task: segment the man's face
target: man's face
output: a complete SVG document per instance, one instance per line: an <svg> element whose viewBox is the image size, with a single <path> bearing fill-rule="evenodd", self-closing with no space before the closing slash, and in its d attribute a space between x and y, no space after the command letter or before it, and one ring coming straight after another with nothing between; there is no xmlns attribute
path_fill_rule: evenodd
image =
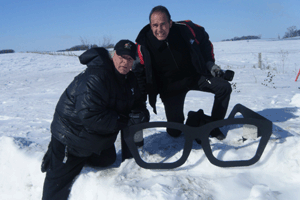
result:
<svg viewBox="0 0 300 200"><path fill-rule="evenodd" d="M117 55L117 54L115 51L113 58L113 62L115 67L120 74L126 75L132 68L134 60L131 56L127 55L123 55L121 56Z"/></svg>
<svg viewBox="0 0 300 200"><path fill-rule="evenodd" d="M151 28L152 31L154 36L159 40L165 40L167 37L169 33L170 29L172 25L172 21L169 22L167 17L164 13L158 12L154 12L151 16L151 20L150 24Z"/></svg>

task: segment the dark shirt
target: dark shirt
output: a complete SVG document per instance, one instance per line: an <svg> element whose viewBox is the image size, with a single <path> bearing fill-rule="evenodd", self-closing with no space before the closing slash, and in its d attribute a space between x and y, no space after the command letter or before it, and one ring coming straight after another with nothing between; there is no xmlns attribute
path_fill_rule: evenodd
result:
<svg viewBox="0 0 300 200"><path fill-rule="evenodd" d="M153 69L156 75L157 82L161 89L166 90L170 84L181 81L183 85L178 86L176 83L176 88L172 88L172 90L180 90L185 87L188 82L184 81L184 80L193 76L196 74L196 70L194 68L192 64L190 53L190 48L181 35L180 30L173 26L170 30L169 34L167 39L163 41L159 41L153 34L151 30L147 33L147 45L149 48ZM160 89L160 94L162 91Z"/></svg>

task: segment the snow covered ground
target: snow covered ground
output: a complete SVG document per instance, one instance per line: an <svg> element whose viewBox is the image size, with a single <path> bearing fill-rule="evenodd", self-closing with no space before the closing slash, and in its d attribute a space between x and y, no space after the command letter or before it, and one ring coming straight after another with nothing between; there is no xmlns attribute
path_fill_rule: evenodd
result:
<svg viewBox="0 0 300 200"><path fill-rule="evenodd" d="M228 114L236 103L240 103L271 120L273 124L273 134L260 160L250 167L222 168L212 165L207 159L200 145L194 143L193 149L186 163L180 167L172 170L149 170L141 168L131 159L121 163L120 136L115 143L118 154L117 162L110 168L95 168L85 167L73 185L70 199L75 200L89 199L93 200L100 199L148 199L187 199L246 200L294 200L299 199L300 177L300 80L294 82L300 67L300 40L251 40L247 41L221 42L214 43L216 59L216 63L224 69L230 69L235 71L235 76L232 82L233 90L229 107ZM50 125L56 104L61 94L75 76L86 67L81 65L76 56L53 55L30 53L0 54L0 199L7 200L41 199L43 183L45 175L40 170L41 161L50 139ZM206 93L193 91L187 94L185 109L185 115L191 110L197 111L201 107L206 114L210 114L213 100L213 95ZM162 103L158 100L158 116L151 112L151 121L166 121ZM262 69L258 68L258 56L261 52ZM237 149L236 153L243 157L242 153Z"/></svg>

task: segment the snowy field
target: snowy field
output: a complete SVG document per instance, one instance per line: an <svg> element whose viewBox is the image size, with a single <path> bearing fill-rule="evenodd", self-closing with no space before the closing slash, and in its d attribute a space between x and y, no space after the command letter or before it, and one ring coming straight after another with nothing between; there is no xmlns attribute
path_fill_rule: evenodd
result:
<svg viewBox="0 0 300 200"><path fill-rule="evenodd" d="M95 168L85 167L74 183L71 193L70 200L108 200L112 199L139 200L166 199L170 200L193 199L228 200L299 200L300 178L300 80L294 82L300 67L300 40L282 40L278 41L266 40L251 40L249 41L219 42L214 43L216 62L224 69L230 69L235 71L235 76L232 82L233 90L228 112L238 103L242 104L267 118L273 122L273 133L260 160L255 164L249 167L221 168L209 163L200 145L194 142L192 151L186 163L178 168L170 170L149 170L139 167L132 158L121 163L120 136L115 143L118 155L117 160L112 168ZM0 54L0 200L36 200L41 199L45 174L41 173L40 168L41 161L50 139L50 125L56 104L61 94L76 75L86 68L79 63L77 56L52 55L31 53ZM213 95L201 92L191 92L187 95L185 107L185 115L191 110L196 111L201 108L209 115L212 107ZM158 100L158 116L151 111L151 121L166 121L162 103ZM262 66L258 68L258 56L261 52ZM166 132L161 138L170 139ZM235 153L243 157L239 148Z"/></svg>

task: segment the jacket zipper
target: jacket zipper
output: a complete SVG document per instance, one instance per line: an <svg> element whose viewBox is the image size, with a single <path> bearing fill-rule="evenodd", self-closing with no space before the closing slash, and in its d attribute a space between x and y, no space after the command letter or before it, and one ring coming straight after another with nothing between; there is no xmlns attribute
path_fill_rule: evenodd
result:
<svg viewBox="0 0 300 200"><path fill-rule="evenodd" d="M178 70L180 70L178 65L172 52L169 46L169 43L166 41L165 41L169 50L170 50L171 55L174 61L175 65Z"/></svg>

